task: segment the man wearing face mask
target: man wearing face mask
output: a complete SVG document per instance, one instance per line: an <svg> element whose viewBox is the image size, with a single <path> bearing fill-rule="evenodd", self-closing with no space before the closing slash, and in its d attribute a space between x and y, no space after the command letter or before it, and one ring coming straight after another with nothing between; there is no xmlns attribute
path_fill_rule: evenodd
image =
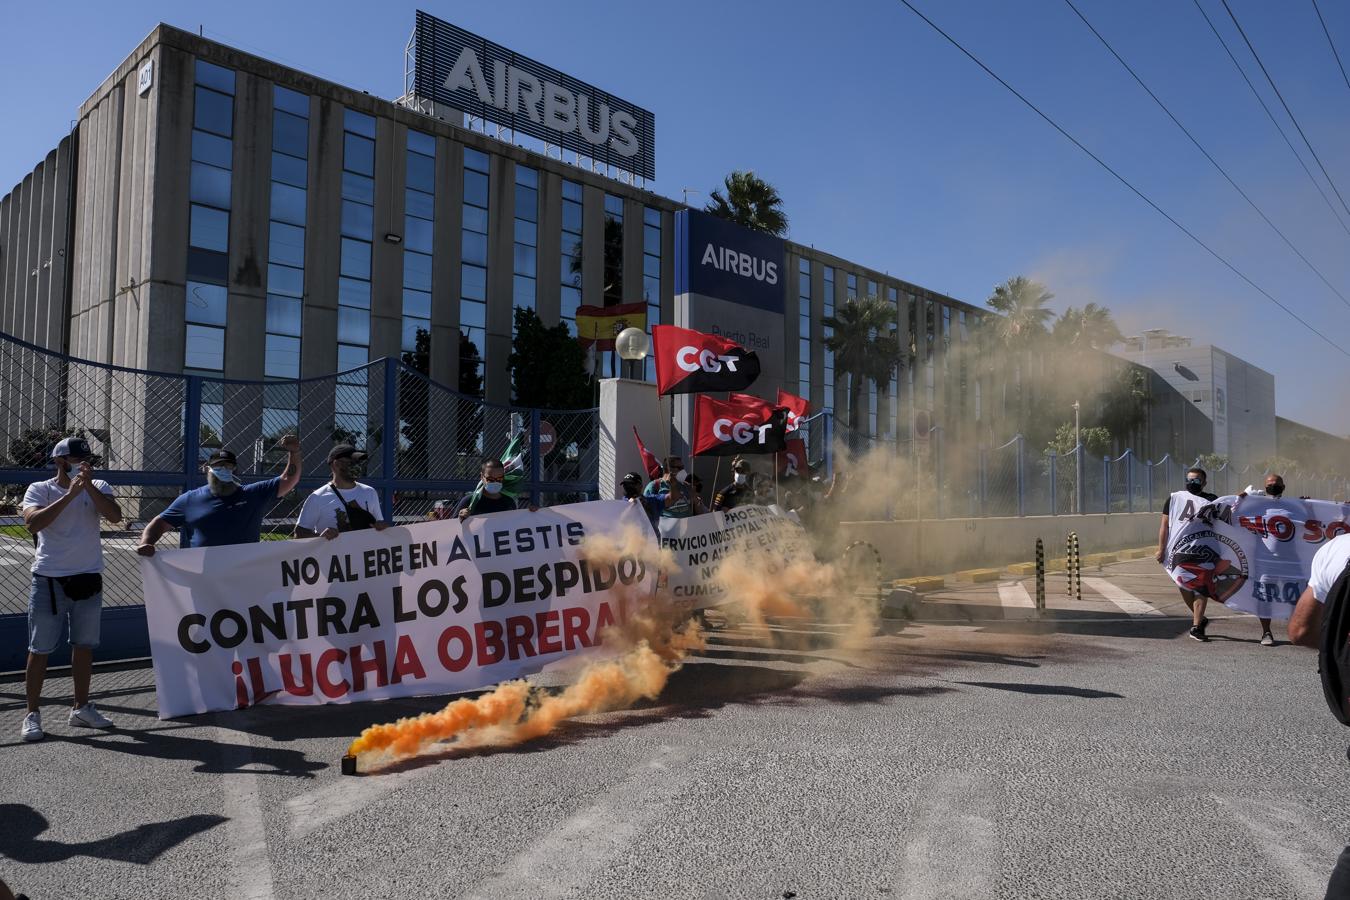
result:
<svg viewBox="0 0 1350 900"><path fill-rule="evenodd" d="M628 472L621 481L621 487L624 497L631 503L640 504L646 514L653 529L659 532L658 521L661 515L663 504L660 498L643 494L642 476L637 472Z"/></svg>
<svg viewBox="0 0 1350 900"><path fill-rule="evenodd" d="M246 485L241 484L236 473L237 460L233 451L216 449L203 466L208 484L182 494L146 525L136 552L143 556L153 556L157 540L172 528L182 529L180 547L204 547L259 542L263 517L276 501L293 491L301 476L300 442L295 435L287 435L276 446L289 454L282 476Z"/></svg>
<svg viewBox="0 0 1350 900"><path fill-rule="evenodd" d="M344 532L373 528L380 532L388 526L382 519L378 493L372 486L356 482L369 455L349 444L341 444L332 448L327 456L332 476L330 482L311 493L305 500L298 518L295 535L298 539L318 535L330 540Z"/></svg>
<svg viewBox="0 0 1350 900"><path fill-rule="evenodd" d="M503 494L505 475L504 465L497 459L488 459L483 463L481 471L481 491L468 493L460 501L455 510L454 516L462 520L472 515L476 515L515 510L519 508L515 500Z"/></svg>
<svg viewBox="0 0 1350 900"><path fill-rule="evenodd" d="M1217 499L1216 495L1203 491L1208 479L1204 469L1197 467L1188 470L1186 474L1186 490L1173 492L1163 506L1158 548L1155 559L1164 566L1170 557L1170 537L1194 517L1195 513L1206 504ZM1188 636L1203 643L1209 640L1205 632L1209 620L1203 615L1209 599L1184 588L1179 588L1182 598L1192 613L1193 623Z"/></svg>
<svg viewBox="0 0 1350 900"><path fill-rule="evenodd" d="M714 511L727 511L746 504L755 502L754 476L748 462L738 455L732 461L733 482L715 493L712 506Z"/></svg>
<svg viewBox="0 0 1350 900"><path fill-rule="evenodd" d="M25 680L27 712L20 729L23 741L38 741L44 736L39 705L49 654L56 649L68 619L74 703L67 722L76 727L109 728L113 724L88 701L93 653L100 640L103 565L99 523L100 517L114 524L121 521L121 512L106 481L93 479L89 443L79 438L65 438L56 444L51 455L56 467L56 477L27 486L22 505L24 525L36 538L28 612L29 641Z"/></svg>
<svg viewBox="0 0 1350 900"><path fill-rule="evenodd" d="M1296 548L1273 533L1268 532L1262 535L1254 567L1261 571L1260 582L1282 585L1290 581L1303 581L1303 564L1298 555ZM1266 519L1282 516L1292 521L1307 521L1308 512L1300 500L1284 499L1285 483L1281 475L1273 473L1266 476L1263 494L1271 502L1262 514ZM1261 645L1276 646L1271 627L1271 618L1259 617L1262 628ZM1235 522L1246 496L1261 496L1262 492L1241 493L1233 512ZM1279 590L1270 592L1278 596Z"/></svg>
<svg viewBox="0 0 1350 900"><path fill-rule="evenodd" d="M661 514L662 518L685 518L705 512L701 499L688 483L689 474L684 468L681 458L674 456L666 457L663 477L649 483L644 492L644 496L653 497L661 500L663 504Z"/></svg>

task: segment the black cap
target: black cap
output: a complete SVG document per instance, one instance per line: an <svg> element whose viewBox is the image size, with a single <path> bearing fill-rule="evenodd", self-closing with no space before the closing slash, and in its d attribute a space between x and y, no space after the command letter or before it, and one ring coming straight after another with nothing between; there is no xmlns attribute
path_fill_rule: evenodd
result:
<svg viewBox="0 0 1350 900"><path fill-rule="evenodd" d="M207 466L214 466L222 464L237 465L237 459L235 454L231 451L221 448L216 448L207 459Z"/></svg>
<svg viewBox="0 0 1350 900"><path fill-rule="evenodd" d="M621 480L621 483L626 483L631 482L640 484L642 481L642 476L636 471L627 473Z"/></svg>
<svg viewBox="0 0 1350 900"><path fill-rule="evenodd" d="M358 462L363 461L369 457L366 452L358 450L352 445L348 444L340 444L335 446L329 451L328 458L329 463L341 458L351 458L353 462Z"/></svg>
<svg viewBox="0 0 1350 900"><path fill-rule="evenodd" d="M71 459L82 460L92 457L92 452L87 441L77 437L69 437L61 440L55 445L51 454L52 458L65 456Z"/></svg>

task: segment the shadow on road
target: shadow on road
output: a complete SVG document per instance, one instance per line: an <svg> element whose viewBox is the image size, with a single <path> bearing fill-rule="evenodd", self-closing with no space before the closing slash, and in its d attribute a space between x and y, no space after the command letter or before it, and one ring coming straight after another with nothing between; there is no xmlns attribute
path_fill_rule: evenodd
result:
<svg viewBox="0 0 1350 900"><path fill-rule="evenodd" d="M1190 627L1190 618L1166 616L1130 616L1118 610L1051 609L1042 611L1038 617L1028 610L1014 618L1007 617L1007 612L1003 606L968 603L945 603L941 601L927 601L916 612L918 622L950 624L968 623L984 633L1063 634L1167 640L1178 637Z"/></svg>
<svg viewBox="0 0 1350 900"><path fill-rule="evenodd" d="M41 834L49 828L48 820L33 807L23 804L0 804L0 821L5 825L0 831L0 854L17 862L31 864L61 862L81 856L145 865L152 863L163 853L182 842L225 821L224 817L216 815L192 815L168 821L147 824L95 841L68 843L40 838Z"/></svg>
<svg viewBox="0 0 1350 900"><path fill-rule="evenodd" d="M194 760L199 762L194 771L205 774L226 774L242 771L257 774L269 774L309 778L317 771L327 768L327 764L310 760L301 752L289 749L254 745L233 766L218 740L169 735L159 730L123 730L117 729L94 735L61 735L62 742L84 745L101 750L168 760Z"/></svg>
<svg viewBox="0 0 1350 900"><path fill-rule="evenodd" d="M1046 685L1000 682L961 681L953 683L1035 695L1054 695L1075 697L1089 699L1123 698L1123 695L1117 693L1064 685Z"/></svg>

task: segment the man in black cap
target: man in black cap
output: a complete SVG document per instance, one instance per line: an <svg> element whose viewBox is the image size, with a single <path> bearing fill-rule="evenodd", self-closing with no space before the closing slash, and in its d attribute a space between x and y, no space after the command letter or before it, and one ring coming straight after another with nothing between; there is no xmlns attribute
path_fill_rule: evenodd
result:
<svg viewBox="0 0 1350 900"><path fill-rule="evenodd" d="M85 439L73 437L59 441L50 454L56 468L56 477L29 485L22 501L23 524L36 539L28 612L29 642L25 679L27 710L20 732L23 741L35 741L44 737L39 706L49 654L55 650L68 622L74 701L67 723L76 727L108 728L113 724L88 700L93 652L100 640L103 561L100 536L100 517L115 524L121 521L121 511L107 482L93 478L91 451Z"/></svg>
<svg viewBox="0 0 1350 900"><path fill-rule="evenodd" d="M288 452L287 464L281 476L242 486L236 476L237 461L234 452L222 449L215 450L203 466L208 484L182 494L163 512L151 520L144 529L136 552L143 556L153 556L158 538L174 527L182 529L181 547L218 546L259 542L263 517L276 501L293 491L301 476L300 442L295 435L286 435L276 446Z"/></svg>
<svg viewBox="0 0 1350 900"><path fill-rule="evenodd" d="M654 530L659 533L659 521L664 503L659 497L643 495L643 483L641 475L634 471L626 474L621 482L621 488L625 499L632 503L641 504Z"/></svg>
<svg viewBox="0 0 1350 900"><path fill-rule="evenodd" d="M327 457L333 479L307 496L302 506L295 531L296 538L306 538L318 535L330 540L343 532L372 528L382 530L387 527L382 517L378 493L373 487L355 480L361 474L368 455L349 444L340 444L331 449Z"/></svg>
<svg viewBox="0 0 1350 900"><path fill-rule="evenodd" d="M754 475L748 461L738 455L732 461L733 482L717 491L713 499L713 511L727 511L743 505L756 502L754 480Z"/></svg>

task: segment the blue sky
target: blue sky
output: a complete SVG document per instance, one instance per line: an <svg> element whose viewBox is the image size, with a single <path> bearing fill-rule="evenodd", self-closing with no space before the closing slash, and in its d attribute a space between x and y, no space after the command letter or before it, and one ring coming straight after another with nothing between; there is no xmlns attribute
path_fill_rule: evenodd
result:
<svg viewBox="0 0 1350 900"><path fill-rule="evenodd" d="M996 283L1018 273L1040 278L1056 293L1055 308L1092 301L1108 304L1127 333L1160 326L1218 345L1275 373L1279 414L1342 434L1350 433L1350 362L1214 261L896 2L608 3L295 3L236 1L228 4L184 2L110 4L8 5L5 30L26 38L9 44L0 71L0 113L11 126L0 146L0 184L13 185L69 129L79 104L160 20L382 97L401 92L402 54L417 6L649 108L657 118L657 191L670 196L692 187L699 203L731 167L751 168L780 187L792 220L792 237L978 305ZM915 0L915 4L1152 198L1323 333L1350 350L1350 310L1279 240L1107 53L1062 0ZM1350 297L1350 237L1332 216L1191 2L1076 0L1080 8L1250 195L1343 294ZM1309 1L1228 0L1342 193L1350 201L1350 96ZM1217 0L1201 0L1300 151L1302 147ZM1320 0L1342 57L1350 54L1350 8Z"/></svg>

